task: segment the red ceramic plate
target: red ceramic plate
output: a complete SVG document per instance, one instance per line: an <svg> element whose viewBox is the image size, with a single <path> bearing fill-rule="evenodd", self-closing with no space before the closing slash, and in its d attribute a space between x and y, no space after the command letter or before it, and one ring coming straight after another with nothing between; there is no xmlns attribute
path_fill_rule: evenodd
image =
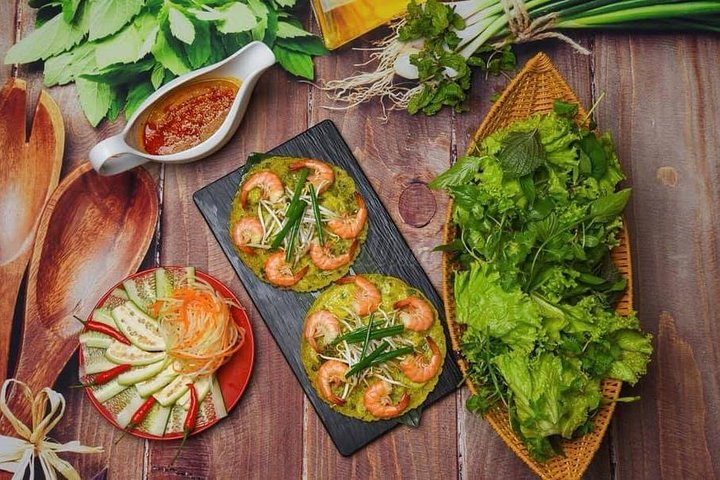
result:
<svg viewBox="0 0 720 480"><path fill-rule="evenodd" d="M230 361L221 367L216 373L225 406L228 413L237 404L248 384L252 371L254 356L254 340L251 326L246 313L242 308L232 307L231 312L236 323L245 329L246 334L243 346L233 356ZM157 268L151 268L137 273L125 278L103 295L93 310L105 307L115 290L122 287L122 283L129 279L137 280L153 274ZM217 291L237 305L241 305L235 295L223 284L212 276L200 271L195 271L196 277L205 280ZM86 393L90 401L105 419L116 427L122 429L116 421L115 416L96 399L91 389L85 388ZM157 436L132 428L129 433L141 438L155 440L175 440L184 437L181 432ZM202 432L217 423L221 418L208 422L198 424L192 435ZM84 366L83 349L79 348L79 360L81 372ZM185 269L183 267L171 267L164 267L167 270ZM92 314L86 320L91 320Z"/></svg>

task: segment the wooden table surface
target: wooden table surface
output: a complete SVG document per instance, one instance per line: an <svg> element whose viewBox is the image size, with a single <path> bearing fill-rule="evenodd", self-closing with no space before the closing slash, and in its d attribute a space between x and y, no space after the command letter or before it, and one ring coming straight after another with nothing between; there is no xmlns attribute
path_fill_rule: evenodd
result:
<svg viewBox="0 0 720 480"><path fill-rule="evenodd" d="M620 405L604 442L586 476L591 479L720 479L720 274L718 230L720 226L720 37L708 35L612 34L572 34L594 53L585 57L556 42L542 42L518 49L520 63L539 50L547 52L587 107L603 92L607 94L595 112L600 128L612 131L633 192L628 214L635 266L636 306L644 328L653 333L655 351L646 377L634 388L624 387L624 395L641 395L641 402ZM104 455L66 455L86 479L235 478L290 479L413 478L518 479L534 477L483 421L464 410L465 388L425 411L420 429L398 428L348 459L338 454L257 312L249 311L256 341L256 364L249 389L228 418L212 429L189 440L178 460L171 466L177 442L147 442L130 436L114 444L120 433L99 416L80 390L67 387L77 382L77 359L71 360L55 387L68 398L67 412L52 436L63 442L79 438L85 445L104 445ZM383 112L376 103L344 112L330 111L323 94L274 67L262 77L241 128L228 146L207 160L185 166L148 167L157 181L162 203L160 225L144 266L191 264L221 279L249 306L251 302L193 203L191 193L241 165L249 152L267 150L328 117L336 123L397 224L436 286L440 287L440 254L431 251L440 242L447 199L443 193L429 191L424 185L466 150L472 133L490 108L490 97L508 81L476 74L467 114L444 112L430 118L394 112L385 124L379 118ZM87 152L97 141L121 131L123 120L91 128L80 111L74 86L49 89L64 115L67 134L63 176L87 159ZM35 15L24 0L1 0L0 5L0 58L14 41L30 33ZM345 48L315 62L319 80L347 76L368 54ZM0 81L12 75L27 79L33 99L41 87L39 68L0 66ZM307 25L315 28L308 10L303 12Z"/></svg>

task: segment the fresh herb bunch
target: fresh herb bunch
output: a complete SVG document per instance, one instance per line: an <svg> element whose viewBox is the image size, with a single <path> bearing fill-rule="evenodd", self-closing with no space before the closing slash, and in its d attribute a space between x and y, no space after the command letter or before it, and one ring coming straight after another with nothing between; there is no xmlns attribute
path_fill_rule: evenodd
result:
<svg viewBox="0 0 720 480"><path fill-rule="evenodd" d="M401 42L410 42L423 39L423 49L409 56L410 64L417 68L419 81L423 89L413 95L408 104L408 112L412 114L419 112L429 115L434 115L444 106L452 106L457 113L467 108L463 104L471 84L471 67L475 66L494 74L515 69L516 59L509 46L498 49L488 46L476 52L468 59L455 51L461 40L457 33L466 27L465 20L449 6L436 0L429 0L422 6L411 0L409 5L405 24L399 29L398 37Z"/></svg>
<svg viewBox="0 0 720 480"><path fill-rule="evenodd" d="M533 116L487 137L471 156L463 157L431 183L432 188L445 188L453 198L453 221L458 229L458 239L439 248L455 253L458 266L454 281L458 323L466 326L462 349L470 365L470 376L479 388L478 394L468 399L467 408L481 414L501 403L507 407L513 428L524 441L533 457L542 461L559 453L558 439L574 437L592 430L592 418L602 402L601 380L611 378L634 384L644 372L652 350L651 336L642 332L636 315L621 316L614 311L613 306L627 285L609 257L610 250L620 243L623 210L629 199L630 189L617 190L617 184L624 179L609 133L599 136L574 120L578 106L556 101L555 113Z"/></svg>
<svg viewBox="0 0 720 480"><path fill-rule="evenodd" d="M331 98L349 108L373 99L389 100L394 108L433 115L446 105L460 111L470 85L470 67L479 67L493 73L512 69L516 63L510 47L513 43L537 40L551 36L561 39L580 52L589 53L585 48L561 32L579 29L616 29L669 31L697 31L720 32L720 2L691 0L536 0L520 2L521 7L508 7L515 2L500 0L428 0L420 7L415 0L410 0L407 16L399 22L392 35L376 43L371 58L376 62L374 70L358 72L350 77L326 82L323 88L332 91Z"/></svg>
<svg viewBox="0 0 720 480"><path fill-rule="evenodd" d="M328 53L320 39L304 30L301 23L290 13L297 0L29 0L29 5L37 9L36 30L10 49L5 58L5 64L26 63L44 60L44 83L48 86L76 83L82 108L91 124L95 127L104 117L114 120L122 109L128 118L151 93L177 76L222 60L254 40L262 41L272 48L280 65L290 73L311 80L315 77L312 56Z"/></svg>

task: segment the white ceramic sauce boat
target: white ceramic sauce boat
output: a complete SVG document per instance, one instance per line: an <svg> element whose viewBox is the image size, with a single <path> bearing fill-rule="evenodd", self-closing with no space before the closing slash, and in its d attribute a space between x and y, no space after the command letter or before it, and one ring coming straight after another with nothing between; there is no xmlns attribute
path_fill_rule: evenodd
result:
<svg viewBox="0 0 720 480"><path fill-rule="evenodd" d="M132 116L122 132L95 145L89 153L89 159L94 169L102 175L113 175L126 171L151 160L164 163L185 163L201 159L215 152L227 143L237 129L245 113L253 90L262 73L276 62L274 54L264 43L255 41L249 44L223 61L180 76L163 86L146 99ZM140 143L141 139L137 129L143 127L139 120L157 100L181 85L191 81L201 79L205 80L215 78L235 78L242 82L227 116L219 128L209 138L195 146L180 152L164 155L154 155L144 151Z"/></svg>

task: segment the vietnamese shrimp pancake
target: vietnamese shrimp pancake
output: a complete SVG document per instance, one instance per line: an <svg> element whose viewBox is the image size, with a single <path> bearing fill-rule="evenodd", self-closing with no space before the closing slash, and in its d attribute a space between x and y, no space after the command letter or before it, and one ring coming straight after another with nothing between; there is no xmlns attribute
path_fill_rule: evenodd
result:
<svg viewBox="0 0 720 480"><path fill-rule="evenodd" d="M148 153L156 155L167 155L187 150L200 144L212 136L220 127L227 117L239 90L239 80L217 78L188 83L179 87L161 98L150 108L141 125L141 138L143 147Z"/></svg>
<svg viewBox="0 0 720 480"><path fill-rule="evenodd" d="M365 421L374 421L397 417L421 405L437 384L446 353L446 341L437 311L423 294L398 278L376 274L345 277L319 295L305 317L300 349L302 361L308 376L319 397L340 413Z"/></svg>
<svg viewBox="0 0 720 480"><path fill-rule="evenodd" d="M253 159L263 159L246 170L233 203L229 227L229 233L241 259L260 279L277 287L303 292L321 289L347 273L367 235L368 212L362 197L357 193L354 181L343 169L316 159L257 155Z"/></svg>

